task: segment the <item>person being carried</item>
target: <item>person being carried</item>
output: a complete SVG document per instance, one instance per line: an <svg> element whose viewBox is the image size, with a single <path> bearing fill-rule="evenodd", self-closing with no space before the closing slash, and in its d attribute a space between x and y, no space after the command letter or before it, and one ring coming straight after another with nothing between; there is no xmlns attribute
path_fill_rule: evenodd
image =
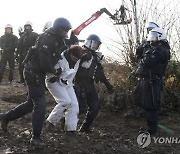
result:
<svg viewBox="0 0 180 154"><path fill-rule="evenodd" d="M51 73L47 74L46 79L46 86L54 98L57 103L57 104L51 112L47 119L48 122L51 127L51 125L55 126L61 119L61 118L65 117L65 126L64 130L67 132L75 132L77 128L78 119L79 109L77 98L74 89L73 85L74 87L73 81L79 66L80 60L82 56L84 53L84 48L81 47L77 45L72 45L72 46L61 54L61 57L58 62L54 67L55 69L59 69L63 71L62 72L59 76L55 76Z"/></svg>

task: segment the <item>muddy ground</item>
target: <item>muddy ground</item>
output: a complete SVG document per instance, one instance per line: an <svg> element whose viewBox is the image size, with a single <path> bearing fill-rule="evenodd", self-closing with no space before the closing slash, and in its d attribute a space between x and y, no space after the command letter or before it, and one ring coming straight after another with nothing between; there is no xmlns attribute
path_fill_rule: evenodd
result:
<svg viewBox="0 0 180 154"><path fill-rule="evenodd" d="M137 143L137 139L138 133L139 128L145 124L145 120L143 117L130 119L125 118L123 111L115 114L101 108L100 112L95 121L94 120L93 131L91 134L78 133L74 136L69 136L62 131L60 123L55 130L48 131L46 127L44 127L42 135L43 140L46 142L47 146L43 149L36 149L29 144L29 141L31 137L31 114L26 115L26 116L16 120L9 123L9 133L5 133L0 129L0 154L10 153L17 154L73 154L119 154L123 153L128 154L128 153L133 154L180 154L180 143L163 143L163 137L179 137L180 140L180 130L179 126L180 122L180 117L177 113L173 114L161 115L160 118L160 124L166 127L166 129L160 129L158 137L162 137L159 143L154 143L153 139L150 145L145 148L140 148ZM0 104L0 112L6 111L16 106L22 102L26 100L26 87L23 85L15 82L10 85L4 80L0 87L0 93L1 97ZM51 96L47 93L47 100L48 104L46 118L53 107L54 107L55 103ZM79 126L83 119L84 115L79 116Z"/></svg>

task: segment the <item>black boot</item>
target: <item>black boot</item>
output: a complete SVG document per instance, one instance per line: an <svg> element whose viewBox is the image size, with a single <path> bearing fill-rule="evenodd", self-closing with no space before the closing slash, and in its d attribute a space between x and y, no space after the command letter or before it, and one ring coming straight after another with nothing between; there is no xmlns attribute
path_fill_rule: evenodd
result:
<svg viewBox="0 0 180 154"><path fill-rule="evenodd" d="M0 115L1 127L4 132L8 132L8 131L7 127L9 122L6 118L7 114L5 113L0 113Z"/></svg>
<svg viewBox="0 0 180 154"><path fill-rule="evenodd" d="M92 133L92 131L89 126L87 126L84 124L82 124L79 130L79 132L83 132L89 134L87 133Z"/></svg>
<svg viewBox="0 0 180 154"><path fill-rule="evenodd" d="M37 148L44 148L46 145L42 140L40 137L32 137L30 140L31 145Z"/></svg>

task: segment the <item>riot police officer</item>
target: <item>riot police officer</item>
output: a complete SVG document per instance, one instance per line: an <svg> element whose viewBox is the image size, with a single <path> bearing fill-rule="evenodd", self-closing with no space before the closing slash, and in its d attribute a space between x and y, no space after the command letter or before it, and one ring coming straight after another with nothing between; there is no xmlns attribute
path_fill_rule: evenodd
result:
<svg viewBox="0 0 180 154"><path fill-rule="evenodd" d="M149 40L148 42L147 39L145 40L143 40L141 44L137 47L135 55L135 59L137 64L138 64L138 61L141 60L143 54L151 48ZM139 102L141 101L138 101L142 98L135 97L134 100L134 102L132 106L132 110L125 114L125 117L138 117L141 113L141 112L138 106L139 106ZM147 35L153 28L156 28L160 26L154 22L148 22L145 27L147 31Z"/></svg>
<svg viewBox="0 0 180 154"><path fill-rule="evenodd" d="M33 31L32 27L32 23L28 21L27 21L24 26L24 32L21 36L18 43L18 48L17 53L19 57L19 71L20 79L19 83L24 83L23 70L24 67L23 67L22 63L27 54L27 52L31 46L35 45L36 39L38 38L38 34L34 32Z"/></svg>
<svg viewBox="0 0 180 154"><path fill-rule="evenodd" d="M158 117L158 113L160 105L160 92L162 88L162 78L165 72L166 67L170 58L170 48L168 42L167 42L165 33L163 29L156 27L158 28L153 28L149 33L147 39L147 41L149 41L151 48L150 48L141 55L141 57L138 62L138 66L135 74L138 80L135 89L135 98L136 100L136 96L139 100L139 106L144 109L144 114L146 118L147 122L147 128L143 128L139 131L142 132L148 132L152 135L156 134L157 132Z"/></svg>
<svg viewBox="0 0 180 154"><path fill-rule="evenodd" d="M0 83L1 83L7 62L8 62L9 66L9 75L8 79L9 83L11 83L13 79L13 75L15 62L15 55L14 57L15 50L17 46L18 40L17 36L13 35L13 29L12 25L8 24L5 27L5 33L2 37L1 35L0 41L0 45L2 50L1 69L0 70Z"/></svg>
<svg viewBox="0 0 180 154"><path fill-rule="evenodd" d="M79 102L79 107L80 113L86 112L86 103L88 106L88 110L84 121L79 130L80 131L88 133L92 131L90 127L98 113L99 109L99 105L98 96L95 89L94 82L95 80L98 84L99 81L105 84L109 92L113 92L113 87L106 78L104 74L103 68L100 62L102 58L97 50L98 50L101 44L101 40L100 40L99 36L95 35L96 34L93 34L89 35L84 45L85 48L87 49L86 54L81 60L79 68L75 78L76 84L77 93Z"/></svg>
<svg viewBox="0 0 180 154"><path fill-rule="evenodd" d="M59 76L60 72L59 69L55 69L54 66L60 58L60 50L64 45L64 40L67 36L68 31L71 29L71 24L67 19L63 18L57 18L54 22L52 28L48 29L45 33L41 34L39 38L36 43L36 46L31 48L30 49L23 63L25 66L24 73L24 77L27 85L28 93L28 97L27 101L23 103L11 110L5 113L1 113L0 116L2 130L7 133L7 128L9 121L17 119L27 114L28 113L32 112L32 129L33 127L32 137L30 141L32 145L43 147L45 146L41 139L41 133L45 116L46 104L45 94L44 87L44 82L46 73L52 73Z"/></svg>

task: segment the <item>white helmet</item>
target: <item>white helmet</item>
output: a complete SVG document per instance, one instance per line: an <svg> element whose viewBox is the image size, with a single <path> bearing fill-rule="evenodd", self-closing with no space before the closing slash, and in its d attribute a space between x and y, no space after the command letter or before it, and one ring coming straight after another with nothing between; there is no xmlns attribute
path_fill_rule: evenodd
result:
<svg viewBox="0 0 180 154"><path fill-rule="evenodd" d="M28 26L28 25L32 27L33 26L32 23L33 22L27 21L26 22L24 25L24 26Z"/></svg>
<svg viewBox="0 0 180 154"><path fill-rule="evenodd" d="M13 28L11 24L7 24L6 26L5 24L5 28L11 28L12 29Z"/></svg>
<svg viewBox="0 0 180 154"><path fill-rule="evenodd" d="M51 21L47 21L44 26L43 31L44 32L52 26L52 22Z"/></svg>
<svg viewBox="0 0 180 154"><path fill-rule="evenodd" d="M157 28L153 28L149 33L147 39L147 41L157 41L166 40L166 36L165 32L162 28L156 27Z"/></svg>
<svg viewBox="0 0 180 154"><path fill-rule="evenodd" d="M145 27L146 27L148 31L153 30L151 29L155 28L160 26L154 22L148 22Z"/></svg>

